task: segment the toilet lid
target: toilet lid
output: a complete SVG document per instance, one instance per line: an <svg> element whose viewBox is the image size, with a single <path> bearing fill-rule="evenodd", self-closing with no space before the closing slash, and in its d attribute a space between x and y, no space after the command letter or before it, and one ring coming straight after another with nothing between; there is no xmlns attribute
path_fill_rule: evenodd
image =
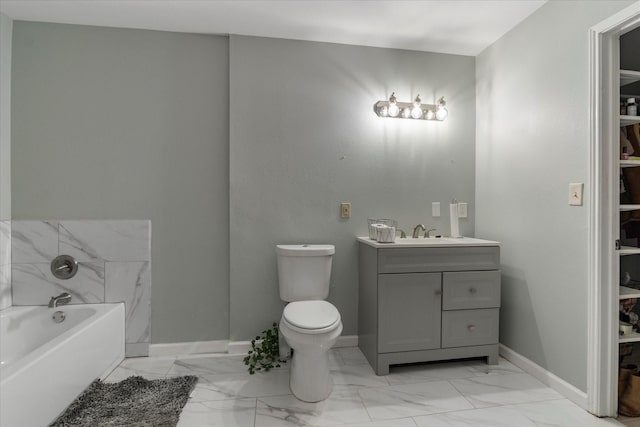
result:
<svg viewBox="0 0 640 427"><path fill-rule="evenodd" d="M302 329L318 329L325 328L334 324L340 320L340 315L337 309L330 303L326 301L298 301L289 303L284 309L283 314L284 319L292 325Z"/></svg>

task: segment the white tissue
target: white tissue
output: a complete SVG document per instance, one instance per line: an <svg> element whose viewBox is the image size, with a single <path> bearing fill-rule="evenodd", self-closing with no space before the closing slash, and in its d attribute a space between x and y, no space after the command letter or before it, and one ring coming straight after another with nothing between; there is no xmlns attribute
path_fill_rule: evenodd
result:
<svg viewBox="0 0 640 427"><path fill-rule="evenodd" d="M451 203L450 206L450 213L451 235L452 238L458 238L462 237L460 234L459 230L458 207L458 203Z"/></svg>
<svg viewBox="0 0 640 427"><path fill-rule="evenodd" d="M382 225L377 228L377 241L383 243L390 243L395 241L395 236L396 228L392 226Z"/></svg>
<svg viewBox="0 0 640 427"><path fill-rule="evenodd" d="M377 240L378 232L379 229L383 227L387 227L384 224L380 223L374 223L369 225L369 236L371 240Z"/></svg>

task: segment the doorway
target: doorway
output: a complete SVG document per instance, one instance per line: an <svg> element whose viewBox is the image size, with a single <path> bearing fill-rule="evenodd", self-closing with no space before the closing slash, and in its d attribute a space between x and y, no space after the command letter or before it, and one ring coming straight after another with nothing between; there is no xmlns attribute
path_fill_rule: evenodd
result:
<svg viewBox="0 0 640 427"><path fill-rule="evenodd" d="M616 416L617 406L618 346L618 319L620 271L620 250L615 246L620 237L619 216L620 172L619 151L620 113L618 108L620 99L620 36L640 27L640 3L636 3L590 29L590 187L588 305L587 411L599 416Z"/></svg>

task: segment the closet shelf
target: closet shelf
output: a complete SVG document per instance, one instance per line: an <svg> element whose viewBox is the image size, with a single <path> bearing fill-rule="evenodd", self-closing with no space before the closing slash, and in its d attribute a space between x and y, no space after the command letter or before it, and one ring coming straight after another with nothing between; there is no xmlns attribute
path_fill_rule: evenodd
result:
<svg viewBox="0 0 640 427"><path fill-rule="evenodd" d="M636 298L640 298L640 289L636 289L627 287L621 285L619 288L619 299Z"/></svg>
<svg viewBox="0 0 640 427"><path fill-rule="evenodd" d="M640 341L640 333L634 332L633 332L629 334L621 335L619 338L619 343L623 343L636 342Z"/></svg>
<svg viewBox="0 0 640 427"><path fill-rule="evenodd" d="M623 246L618 251L618 252L620 256L629 255L640 254L640 248L637 247Z"/></svg>
<svg viewBox="0 0 640 427"><path fill-rule="evenodd" d="M628 70L620 70L620 85L621 87L635 82L640 80L640 71Z"/></svg>
<svg viewBox="0 0 640 427"><path fill-rule="evenodd" d="M640 167L640 160L620 160L620 167L624 168L629 167Z"/></svg>
<svg viewBox="0 0 640 427"><path fill-rule="evenodd" d="M624 204L619 206L621 212L624 211L629 211L640 210L640 204Z"/></svg>
<svg viewBox="0 0 640 427"><path fill-rule="evenodd" d="M640 123L640 116L621 115L620 118L620 126L622 127L632 125L638 123Z"/></svg>

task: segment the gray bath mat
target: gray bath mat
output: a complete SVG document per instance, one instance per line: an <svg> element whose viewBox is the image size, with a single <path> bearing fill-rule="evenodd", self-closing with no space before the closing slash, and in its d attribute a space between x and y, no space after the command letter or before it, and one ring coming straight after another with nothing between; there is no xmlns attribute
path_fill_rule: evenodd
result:
<svg viewBox="0 0 640 427"><path fill-rule="evenodd" d="M108 426L165 427L176 426L179 419L179 415L198 379L194 376L187 376L156 380L147 380L138 376L132 376L118 383L105 383L99 380L94 381L65 411L57 420L52 423L51 427L90 427Z"/></svg>

